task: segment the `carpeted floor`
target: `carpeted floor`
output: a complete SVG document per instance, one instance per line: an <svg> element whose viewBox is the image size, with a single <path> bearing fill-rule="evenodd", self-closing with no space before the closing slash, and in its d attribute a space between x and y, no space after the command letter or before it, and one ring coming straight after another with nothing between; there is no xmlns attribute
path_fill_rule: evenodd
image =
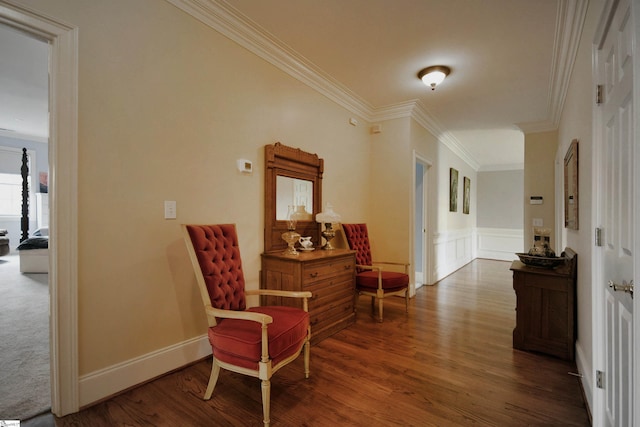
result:
<svg viewBox="0 0 640 427"><path fill-rule="evenodd" d="M0 258L0 420L23 420L49 410L51 405L49 351L49 305L48 274L22 274L19 270L19 256L11 254Z"/></svg>

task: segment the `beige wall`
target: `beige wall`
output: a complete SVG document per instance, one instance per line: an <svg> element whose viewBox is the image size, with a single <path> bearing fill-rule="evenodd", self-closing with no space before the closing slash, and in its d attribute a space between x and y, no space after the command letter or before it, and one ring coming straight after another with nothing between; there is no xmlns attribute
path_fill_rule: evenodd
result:
<svg viewBox="0 0 640 427"><path fill-rule="evenodd" d="M371 140L372 148L370 177L371 197L368 203L370 213L369 218L369 223L372 252L376 259L397 262L410 262L409 256L410 226L410 206L412 183L412 158L409 145L409 134L410 118L405 118L383 122L383 132L373 135Z"/></svg>
<svg viewBox="0 0 640 427"><path fill-rule="evenodd" d="M79 28L79 123L78 220L79 284L79 370L81 376L202 334L206 323L179 229L179 223L237 223L248 287L257 288L260 255L263 245L263 146L278 141L316 153L325 160L324 197L346 216L367 216L370 137L367 125L349 126L350 113L164 1L151 0L92 2L90 7L83 1L52 2L45 0L23 0L25 4ZM177 200L178 220L163 220L163 200ZM254 161L253 175L239 174L235 162L241 157Z"/></svg>
<svg viewBox="0 0 640 427"><path fill-rule="evenodd" d="M551 247L554 248L556 240L555 231L555 156L558 144L558 136L556 130L551 132L525 133L524 202L524 246L523 251L528 251L533 243L533 218L543 219L543 227L551 229ZM530 204L530 196L543 196L543 204L539 205Z"/></svg>

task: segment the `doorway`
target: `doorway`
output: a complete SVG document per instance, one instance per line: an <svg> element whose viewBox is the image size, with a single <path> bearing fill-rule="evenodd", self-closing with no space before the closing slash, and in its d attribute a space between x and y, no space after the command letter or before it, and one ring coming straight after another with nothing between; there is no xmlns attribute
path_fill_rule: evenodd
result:
<svg viewBox="0 0 640 427"><path fill-rule="evenodd" d="M49 190L53 196L50 201L49 282L50 304L49 308L50 334L51 410L57 417L79 411L77 334L78 330L77 287L78 262L77 233L78 115L78 29L28 9L0 0L0 23L7 25L48 42L50 59L49 70Z"/></svg>
<svg viewBox="0 0 640 427"><path fill-rule="evenodd" d="M48 81L49 47L47 42L30 34L0 23L0 50L3 60L0 64L0 77L5 83L0 90L3 101L0 107L0 198L3 202L0 208L0 228L7 229L10 240L11 254L0 259L3 282L3 296L7 304L4 311L2 359L5 370L0 387L5 397L2 401L2 413L15 418L25 419L49 410L51 402L49 339L49 296L48 275L21 268L16 248L22 239L34 236L35 230L40 230L43 236L48 235L48 120ZM23 206L23 155L27 161L28 211Z"/></svg>
<svg viewBox="0 0 640 427"><path fill-rule="evenodd" d="M414 162L413 215L413 254L412 261L415 287L414 292L422 286L431 283L431 276L429 259L430 249L428 242L428 232L429 228L428 223L428 173L431 166L431 162L414 151Z"/></svg>

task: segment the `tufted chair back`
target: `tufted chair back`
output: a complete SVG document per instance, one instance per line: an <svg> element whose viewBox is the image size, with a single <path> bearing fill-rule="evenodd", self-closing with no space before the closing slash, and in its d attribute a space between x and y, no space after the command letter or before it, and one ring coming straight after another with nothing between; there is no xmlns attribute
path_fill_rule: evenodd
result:
<svg viewBox="0 0 640 427"><path fill-rule="evenodd" d="M207 293L202 292L203 300L208 296L212 307L227 310L246 310L245 285L235 224L224 224L222 225L188 225L187 229L197 257Z"/></svg>
<svg viewBox="0 0 640 427"><path fill-rule="evenodd" d="M372 257L369 240L367 227L366 224L342 224L343 229L348 243L351 250L356 250L356 264L361 265L372 265Z"/></svg>

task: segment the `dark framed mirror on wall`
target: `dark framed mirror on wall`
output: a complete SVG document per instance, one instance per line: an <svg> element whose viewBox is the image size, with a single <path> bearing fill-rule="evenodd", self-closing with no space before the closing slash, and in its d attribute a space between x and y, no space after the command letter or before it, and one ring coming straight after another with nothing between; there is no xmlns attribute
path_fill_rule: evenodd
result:
<svg viewBox="0 0 640 427"><path fill-rule="evenodd" d="M319 158L317 154L308 153L300 149L287 146L278 142L274 144L265 146L265 183L264 252L283 250L288 246L282 238L282 234L287 231L287 222L288 216L293 209L297 213L296 232L303 236L311 236L314 245L320 245L320 227L315 221L315 215L321 211L322 197L322 180L324 165L323 159Z"/></svg>

